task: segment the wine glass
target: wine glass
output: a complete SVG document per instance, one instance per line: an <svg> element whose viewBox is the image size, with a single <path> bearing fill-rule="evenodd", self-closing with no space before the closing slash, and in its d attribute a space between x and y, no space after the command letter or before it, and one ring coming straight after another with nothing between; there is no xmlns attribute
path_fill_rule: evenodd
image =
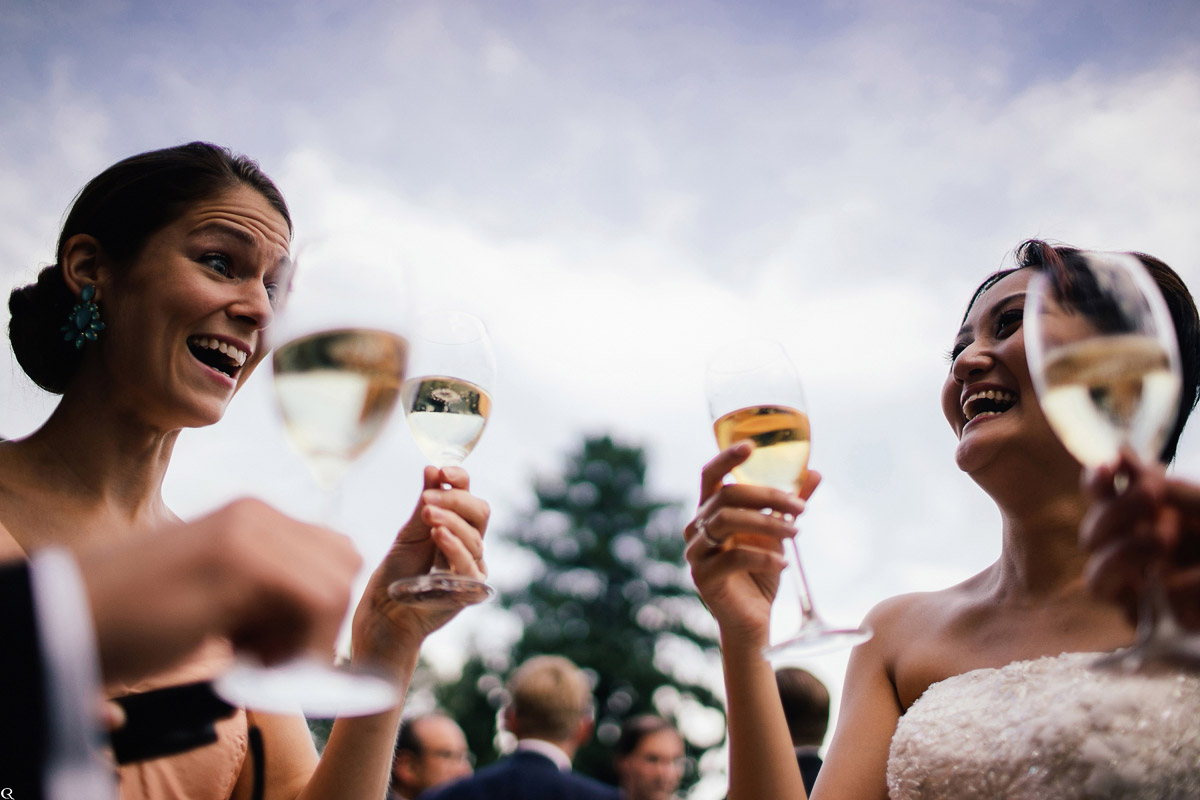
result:
<svg viewBox="0 0 1200 800"><path fill-rule="evenodd" d="M324 523L333 525L346 472L382 431L395 409L406 367L408 346L403 326L405 299L399 282L381 270L376 253L364 252L364 242L357 238L329 238L308 246L298 258L295 288L269 331L272 346L277 345L271 362L276 401L289 441L306 463L323 493ZM315 717L348 716L378 713L399 703L399 688L381 674L359 665L334 666L309 656L270 669L243 661L213 683L217 693L230 702L253 709L283 713L299 711Z"/></svg>
<svg viewBox="0 0 1200 800"><path fill-rule="evenodd" d="M1066 449L1086 467L1116 464L1122 449L1129 448L1144 462L1156 462L1176 419L1181 383L1178 344L1170 313L1154 280L1137 257L1126 253L1084 252L1055 268L1035 273L1028 284L1023 323L1025 346L1032 379L1044 415ZM1097 665L1133 670L1165 660L1200 665L1200 641L1183 633L1169 608L1161 582L1152 570L1139 601L1138 635L1134 646L1102 657ZM1127 477L1118 473L1113 484L1119 492L1127 485Z"/></svg>
<svg viewBox="0 0 1200 800"><path fill-rule="evenodd" d="M477 317L462 311L446 310L426 314L418 321L413 358L412 377L405 380L401 393L405 414L417 445L434 466L458 466L474 448L481 437L491 412L491 390L495 382L495 361L486 325ZM436 563L428 574L395 581L389 588L389 595L401 602L426 602L452 597L456 603L478 603L491 596L494 590L485 582L455 573Z"/></svg>
<svg viewBox="0 0 1200 800"><path fill-rule="evenodd" d="M731 343L717 352L708 360L705 384L709 408L719 449L724 450L741 441L751 441L755 447L748 459L731 472L736 482L769 487L796 494L805 480L810 449L810 428L800 378L790 358L778 342L764 338ZM799 627L784 641L764 648L763 655L773 663L782 663L800 654L807 655L861 643L872 636L867 628L842 628L830 625L817 615L794 537L786 539L786 554L795 573L801 616ZM754 547L753 542L745 542L741 546Z"/></svg>

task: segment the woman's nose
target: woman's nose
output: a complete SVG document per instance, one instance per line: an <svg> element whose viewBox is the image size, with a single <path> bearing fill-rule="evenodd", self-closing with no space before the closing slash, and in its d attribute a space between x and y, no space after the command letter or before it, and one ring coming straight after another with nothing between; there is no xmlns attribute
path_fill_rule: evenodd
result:
<svg viewBox="0 0 1200 800"><path fill-rule="evenodd" d="M955 359L952 366L952 373L957 380L964 381L973 376L986 371L993 365L993 358L989 350L980 342L976 340L963 349Z"/></svg>
<svg viewBox="0 0 1200 800"><path fill-rule="evenodd" d="M274 319L275 309L268 288L260 283L247 283L237 299L230 307L229 311L230 315L249 322L255 329L260 330L267 328Z"/></svg>

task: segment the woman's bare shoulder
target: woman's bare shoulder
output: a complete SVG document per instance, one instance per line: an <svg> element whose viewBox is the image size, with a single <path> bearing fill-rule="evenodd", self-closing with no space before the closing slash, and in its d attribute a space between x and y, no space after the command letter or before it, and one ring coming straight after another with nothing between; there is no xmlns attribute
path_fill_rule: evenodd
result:
<svg viewBox="0 0 1200 800"><path fill-rule="evenodd" d="M926 639L937 634L977 603L986 580L985 573L981 573L959 583L939 590L913 592L896 595L879 602L867 615L866 621L879 636L897 635L902 642L910 642L914 639Z"/></svg>

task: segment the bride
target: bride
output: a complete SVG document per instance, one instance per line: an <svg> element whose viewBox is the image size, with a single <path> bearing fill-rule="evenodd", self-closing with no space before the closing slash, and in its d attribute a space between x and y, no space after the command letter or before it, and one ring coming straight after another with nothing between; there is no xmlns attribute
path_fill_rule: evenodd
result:
<svg viewBox="0 0 1200 800"><path fill-rule="evenodd" d="M849 662L838 723L812 796L818 799L947 798L1200 797L1200 677L1172 673L1149 678L1090 670L1094 654L1131 644L1135 629L1121 608L1093 596L1084 577L1088 555L1078 545L1091 497L1081 486L1081 468L1059 443L1038 406L1026 361L1022 322L1026 285L1035 270L1079 258L1076 249L1028 240L1016 250L1017 267L990 276L974 294L953 345L942 395L943 411L958 439L955 463L992 497L1000 512L1002 549L998 560L975 576L945 590L892 597L876 606L865 619L875 636L855 649ZM779 554L738 548L726 539L740 531L782 538L795 534L792 521L821 478L812 472L798 497L762 487L723 484L724 477L750 454L749 444L726 449L703 468L700 507L686 531L688 558L698 590L718 621L727 694L730 756L730 800L805 797L770 668L759 653L767 643L769 612L784 561ZM1190 294L1177 275L1158 259L1139 255L1165 294L1178 334L1184 371L1178 419L1160 458L1171 461L1184 423L1196 403L1200 369L1199 320ZM1103 532L1114 536L1111 512Z"/></svg>

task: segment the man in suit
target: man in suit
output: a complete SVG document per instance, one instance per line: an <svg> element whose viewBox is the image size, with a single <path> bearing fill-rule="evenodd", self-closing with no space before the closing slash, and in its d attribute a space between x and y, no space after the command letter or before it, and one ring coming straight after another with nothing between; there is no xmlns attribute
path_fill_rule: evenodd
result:
<svg viewBox="0 0 1200 800"><path fill-rule="evenodd" d="M0 795L17 800L115 798L113 774L100 753L106 726L121 726L119 715L101 722L101 680L132 681L174 662L210 636L226 636L239 649L272 664L302 651L331 652L360 560L350 540L331 531L297 522L257 501L240 500L200 520L74 553L51 548L34 553L29 561L0 565L0 741Z"/></svg>
<svg viewBox="0 0 1200 800"><path fill-rule="evenodd" d="M792 667L776 670L775 676L786 719L806 790L810 795L823 762L818 752L828 728L830 699L828 691L822 682L806 670Z"/></svg>
<svg viewBox="0 0 1200 800"><path fill-rule="evenodd" d="M578 749L589 740L594 726L592 689L585 675L570 660L557 656L537 656L521 664L508 683L509 700L503 714L504 725L518 740L516 750L512 755L479 770L472 776L424 794L419 800L619 800L617 789L571 771L571 762Z"/></svg>
<svg viewBox="0 0 1200 800"><path fill-rule="evenodd" d="M473 767L473 758L468 748L464 732L454 720L442 713L433 712L404 720L399 729L393 761L390 800L415 800L422 792L471 774Z"/></svg>

